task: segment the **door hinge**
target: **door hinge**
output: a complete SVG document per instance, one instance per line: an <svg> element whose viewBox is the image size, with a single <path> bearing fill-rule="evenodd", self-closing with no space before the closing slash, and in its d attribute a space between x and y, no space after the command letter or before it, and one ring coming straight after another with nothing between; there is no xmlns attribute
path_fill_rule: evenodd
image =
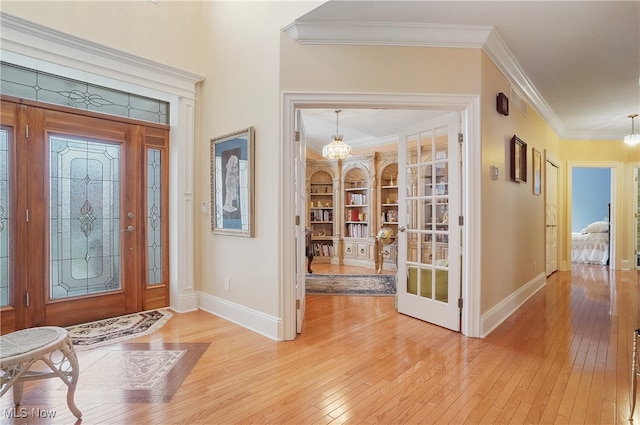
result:
<svg viewBox="0 0 640 425"><path fill-rule="evenodd" d="M25 216L27 224L29 221L29 210L28 207L25 211Z"/></svg>
<svg viewBox="0 0 640 425"><path fill-rule="evenodd" d="M464 224L464 220L463 216L459 216L459 221L458 219L459 226L463 226Z"/></svg>
<svg viewBox="0 0 640 425"><path fill-rule="evenodd" d="M25 306L28 307L30 306L30 294L27 292L25 295Z"/></svg>
<svg viewBox="0 0 640 425"><path fill-rule="evenodd" d="M297 215L295 217L295 225L298 226L300 225L300 217L301 216Z"/></svg>
<svg viewBox="0 0 640 425"><path fill-rule="evenodd" d="M458 143L462 144L464 140L464 138L463 133L458 133Z"/></svg>
<svg viewBox="0 0 640 425"><path fill-rule="evenodd" d="M296 299L296 308L298 311L301 307L301 303L300 299Z"/></svg>
<svg viewBox="0 0 640 425"><path fill-rule="evenodd" d="M295 131L295 141L298 142L300 141L300 133L299 131Z"/></svg>
<svg viewBox="0 0 640 425"><path fill-rule="evenodd" d="M463 307L463 298L459 298L458 301L458 308L462 309Z"/></svg>
<svg viewBox="0 0 640 425"><path fill-rule="evenodd" d="M28 139L29 137L29 126L27 123L25 126L25 138Z"/></svg>

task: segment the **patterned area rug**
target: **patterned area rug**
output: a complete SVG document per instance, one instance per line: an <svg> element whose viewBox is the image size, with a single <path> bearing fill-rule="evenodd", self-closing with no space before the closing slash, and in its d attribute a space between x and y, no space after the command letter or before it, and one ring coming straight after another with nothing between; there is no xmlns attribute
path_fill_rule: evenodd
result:
<svg viewBox="0 0 640 425"><path fill-rule="evenodd" d="M131 314L72 326L66 328L76 350L91 349L105 345L120 342L129 339L149 334L155 331L164 325L173 315L166 309L160 309Z"/></svg>
<svg viewBox="0 0 640 425"><path fill-rule="evenodd" d="M396 276L383 274L375 275L338 275L306 274L306 294L348 295L388 296L394 296L396 293Z"/></svg>
<svg viewBox="0 0 640 425"><path fill-rule="evenodd" d="M208 343L122 343L87 352L81 359L81 371L75 395L77 403L95 403L95 400L106 399L123 403L153 403L170 401L198 361L211 344ZM58 389L66 392L66 385L61 383Z"/></svg>

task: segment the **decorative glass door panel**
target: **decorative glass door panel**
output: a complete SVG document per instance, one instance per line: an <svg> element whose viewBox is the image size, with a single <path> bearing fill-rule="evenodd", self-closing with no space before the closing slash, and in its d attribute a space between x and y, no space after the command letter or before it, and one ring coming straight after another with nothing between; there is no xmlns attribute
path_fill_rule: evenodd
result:
<svg viewBox="0 0 640 425"><path fill-rule="evenodd" d="M432 121L432 127L405 137L401 141L399 156L400 176L401 192L400 217L406 223L400 223L399 247L398 306L400 312L455 330L459 330L459 311L457 306L460 290L460 265L459 250L460 246L458 218L460 208L457 195L459 191L459 170L457 134L457 114L451 114Z"/></svg>
<svg viewBox="0 0 640 425"><path fill-rule="evenodd" d="M1 127L0 132L0 308L9 305L11 297L9 281L10 277L10 259L11 251L9 248L10 235L11 229L9 225L10 216L9 179L9 130Z"/></svg>
<svg viewBox="0 0 640 425"><path fill-rule="evenodd" d="M54 136L50 136L50 147L50 299L59 299L122 290L120 260L120 175L121 147L116 144Z"/></svg>

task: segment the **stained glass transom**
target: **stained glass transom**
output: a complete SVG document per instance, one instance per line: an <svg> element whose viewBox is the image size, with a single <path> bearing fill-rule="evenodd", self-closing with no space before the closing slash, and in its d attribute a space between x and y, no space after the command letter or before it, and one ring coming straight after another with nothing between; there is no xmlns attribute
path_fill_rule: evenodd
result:
<svg viewBox="0 0 640 425"><path fill-rule="evenodd" d="M148 266L147 275L147 283L150 285L162 283L162 251L161 192L161 151L157 149L147 149L147 257L147 262Z"/></svg>
<svg viewBox="0 0 640 425"><path fill-rule="evenodd" d="M10 235L9 216L10 207L9 204L9 158L8 151L9 135L7 130L1 128L0 133L0 306L5 306L9 305L10 295L9 274L9 267L10 263L9 258L10 253L9 246Z"/></svg>
<svg viewBox="0 0 640 425"><path fill-rule="evenodd" d="M52 136L50 142L51 227L50 231L51 249L50 260L51 266L50 297L55 299L109 292L121 289L120 250L120 183L121 147L114 144Z"/></svg>
<svg viewBox="0 0 640 425"><path fill-rule="evenodd" d="M169 124L169 103L167 102L92 84L14 65L4 62L0 62L0 93L21 98L107 114L161 124Z"/></svg>

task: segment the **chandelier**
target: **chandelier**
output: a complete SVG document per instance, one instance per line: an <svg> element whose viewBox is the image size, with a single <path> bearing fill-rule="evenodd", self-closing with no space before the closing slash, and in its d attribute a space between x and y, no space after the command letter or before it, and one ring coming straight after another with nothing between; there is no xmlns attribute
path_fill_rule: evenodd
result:
<svg viewBox="0 0 640 425"><path fill-rule="evenodd" d="M342 110L336 110L336 135L332 136L332 142L324 146L322 153L323 157L329 159L342 159L350 157L352 154L352 148L348 145L342 141L343 136L339 134L338 127L338 115Z"/></svg>
<svg viewBox="0 0 640 425"><path fill-rule="evenodd" d="M634 132L634 119L639 115L637 114L633 114L628 116L632 121L632 129L631 134L625 136L624 139L624 143L630 145L635 145L640 144L640 134Z"/></svg>

